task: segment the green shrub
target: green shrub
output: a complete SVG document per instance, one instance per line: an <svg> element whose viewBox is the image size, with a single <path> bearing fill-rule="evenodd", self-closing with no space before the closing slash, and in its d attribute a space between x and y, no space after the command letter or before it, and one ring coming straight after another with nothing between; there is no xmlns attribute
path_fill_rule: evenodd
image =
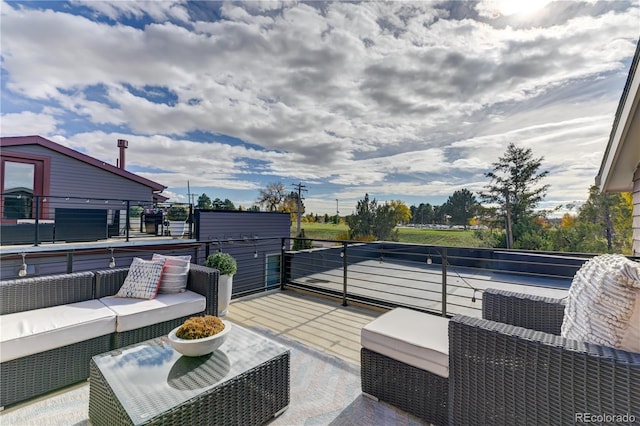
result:
<svg viewBox="0 0 640 426"><path fill-rule="evenodd" d="M310 249L313 248L313 241L309 239L305 239L301 240L297 239L295 241L294 239L292 250L295 251L306 249ZM302 229L300 233L297 236L297 238L306 238L304 229Z"/></svg>
<svg viewBox="0 0 640 426"><path fill-rule="evenodd" d="M206 260L205 266L219 270L221 275L235 275L237 271L237 262L230 254L221 252L217 252L213 254L208 256Z"/></svg>
<svg viewBox="0 0 640 426"><path fill-rule="evenodd" d="M141 214L143 210L144 209L140 206L132 206L131 208L130 206L129 213L130 217L140 217Z"/></svg>
<svg viewBox="0 0 640 426"><path fill-rule="evenodd" d="M167 211L167 216L168 220L173 221L185 221L188 217L188 212L186 208L181 206L171 206Z"/></svg>

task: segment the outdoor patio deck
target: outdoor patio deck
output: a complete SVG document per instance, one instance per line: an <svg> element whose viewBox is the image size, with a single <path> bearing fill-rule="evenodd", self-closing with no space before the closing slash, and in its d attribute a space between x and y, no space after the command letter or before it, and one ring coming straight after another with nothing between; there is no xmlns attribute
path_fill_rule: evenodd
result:
<svg viewBox="0 0 640 426"><path fill-rule="evenodd" d="M265 328L319 350L359 365L360 361L360 329L386 310L349 305L345 307L337 300L320 297L293 290L285 290L259 294L232 301L227 317L230 321L249 328L258 327Z"/></svg>

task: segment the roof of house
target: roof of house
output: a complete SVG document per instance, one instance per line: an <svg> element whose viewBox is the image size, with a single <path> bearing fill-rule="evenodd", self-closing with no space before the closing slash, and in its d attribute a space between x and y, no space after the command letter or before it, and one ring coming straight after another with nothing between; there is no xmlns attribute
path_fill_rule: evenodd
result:
<svg viewBox="0 0 640 426"><path fill-rule="evenodd" d="M0 138L0 147L4 148L14 146L35 145L39 145L67 156L107 171L149 187L154 191L160 192L168 187L135 174L87 155L66 147L37 135L30 136L10 137L4 137Z"/></svg>
<svg viewBox="0 0 640 426"><path fill-rule="evenodd" d="M639 39L627 79L616 113L609 139L596 180L596 184L603 192L622 192L631 191L633 187L634 174L640 163L640 75L637 70L640 59L640 39Z"/></svg>

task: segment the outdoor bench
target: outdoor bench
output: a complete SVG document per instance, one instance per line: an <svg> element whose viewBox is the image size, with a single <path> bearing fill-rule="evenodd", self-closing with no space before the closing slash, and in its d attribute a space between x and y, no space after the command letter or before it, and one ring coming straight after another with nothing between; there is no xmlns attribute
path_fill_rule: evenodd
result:
<svg viewBox="0 0 640 426"><path fill-rule="evenodd" d="M128 273L128 268L122 268L0 281L0 408L89 378L89 362L94 355L167 334L190 316L201 314L217 315L217 303L218 271L207 267L190 264L186 292L174 294L159 294L152 300L113 297L121 287Z"/></svg>

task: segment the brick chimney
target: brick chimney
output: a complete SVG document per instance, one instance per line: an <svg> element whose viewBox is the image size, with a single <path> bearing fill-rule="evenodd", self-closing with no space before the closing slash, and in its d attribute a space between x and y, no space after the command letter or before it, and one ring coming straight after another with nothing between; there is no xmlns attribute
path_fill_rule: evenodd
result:
<svg viewBox="0 0 640 426"><path fill-rule="evenodd" d="M125 168L125 150L127 149L128 145L128 141L123 139L118 139L117 141L117 145L119 148L119 162L118 167L124 170Z"/></svg>

